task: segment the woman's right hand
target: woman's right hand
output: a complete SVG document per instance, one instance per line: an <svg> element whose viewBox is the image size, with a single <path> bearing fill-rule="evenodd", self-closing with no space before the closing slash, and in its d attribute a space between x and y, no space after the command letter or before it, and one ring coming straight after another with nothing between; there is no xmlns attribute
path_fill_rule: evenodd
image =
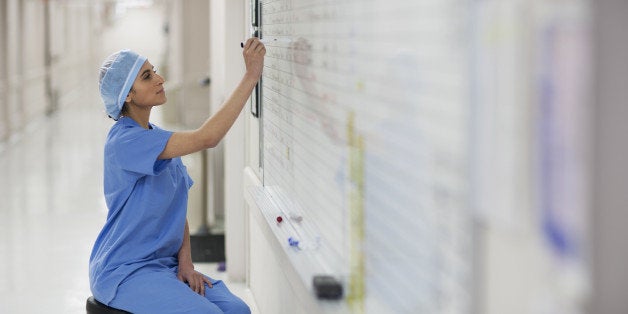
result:
<svg viewBox="0 0 628 314"><path fill-rule="evenodd" d="M266 51L264 44L260 42L258 38L253 37L248 39L244 45L243 50L243 55L245 63L246 71L246 75L252 77L258 81L261 76L263 68L264 58Z"/></svg>

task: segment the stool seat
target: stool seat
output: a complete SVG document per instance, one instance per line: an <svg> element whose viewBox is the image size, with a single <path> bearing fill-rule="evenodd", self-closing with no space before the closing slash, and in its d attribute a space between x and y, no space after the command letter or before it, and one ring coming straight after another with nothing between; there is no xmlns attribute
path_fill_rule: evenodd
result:
<svg viewBox="0 0 628 314"><path fill-rule="evenodd" d="M99 301L95 300L93 296L91 296L87 299L86 306L86 310L87 314L121 314L130 313L125 311L113 308L99 302Z"/></svg>

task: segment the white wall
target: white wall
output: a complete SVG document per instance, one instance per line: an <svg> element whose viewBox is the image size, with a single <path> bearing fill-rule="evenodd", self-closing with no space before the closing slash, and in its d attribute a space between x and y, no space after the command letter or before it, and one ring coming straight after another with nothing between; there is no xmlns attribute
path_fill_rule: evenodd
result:
<svg viewBox="0 0 628 314"><path fill-rule="evenodd" d="M45 75L47 70L44 64L44 38L45 34L44 15L44 6L41 2L27 1L22 1L24 19L21 24L23 36L31 39L24 41L20 39L22 45L22 54L23 70L22 74L23 94L22 92L23 112L25 121L31 121L35 118L42 115L49 104L45 94Z"/></svg>
<svg viewBox="0 0 628 314"><path fill-rule="evenodd" d="M0 4L0 144L8 138L9 134L8 105L6 107L7 85L7 75L6 59L7 47L6 43L7 31L7 20L5 16L7 1L1 1Z"/></svg>
<svg viewBox="0 0 628 314"><path fill-rule="evenodd" d="M22 1L10 0L7 4L6 16L8 34L7 35L6 53L7 61L7 97L5 105L7 108L7 115L9 122L9 131L14 134L21 130L25 121L22 106L22 95L23 87L22 78L23 74L22 55L22 41L20 40L23 36L22 21Z"/></svg>
<svg viewBox="0 0 628 314"><path fill-rule="evenodd" d="M0 81L0 142L9 141L11 137L17 138L32 125L47 114L53 113L58 106L63 106L70 97L76 97L78 91L84 89L88 82L95 83L97 78L97 69L94 62L93 46L97 35L94 25L101 19L95 12L95 7L82 1L30 1L8 0L0 2L0 66L1 70ZM47 37L51 45L46 45ZM52 57L47 61L47 56Z"/></svg>
<svg viewBox="0 0 628 314"><path fill-rule="evenodd" d="M179 109L181 112L182 123L188 127L197 127L204 122L209 115L210 110L209 99L209 86L200 86L199 82L205 77L209 76L209 35L210 31L209 24L209 2L205 0L189 0L180 2L182 7L181 12L181 47L182 50L180 56L181 60L181 96Z"/></svg>
<svg viewBox="0 0 628 314"><path fill-rule="evenodd" d="M216 163L220 164L222 156L224 163L224 190L214 190L215 195L224 195L224 207L226 254L227 269L230 278L235 281L244 281L246 276L246 255L244 202L242 192L242 170L244 166L244 138L243 113L230 130L214 155ZM211 89L211 104L214 113L235 88L244 74L244 65L241 50L239 43L246 36L244 24L245 20L245 1L213 0L210 4L210 29Z"/></svg>
<svg viewBox="0 0 628 314"><path fill-rule="evenodd" d="M159 107L163 123L174 129L194 129L198 127L209 117L210 109L209 86L201 86L200 81L209 75L209 2L202 0L190 1L166 1L160 9L164 18L163 24L168 30L166 41L161 47L161 54L163 58L163 75L165 75L168 100L167 105ZM189 173L195 183L190 191L188 206L188 219L192 235L214 221L213 216L207 222L203 221L203 211L207 210L207 205L211 203L212 199L208 198L209 190L207 186L203 186L203 153L200 152L183 157Z"/></svg>

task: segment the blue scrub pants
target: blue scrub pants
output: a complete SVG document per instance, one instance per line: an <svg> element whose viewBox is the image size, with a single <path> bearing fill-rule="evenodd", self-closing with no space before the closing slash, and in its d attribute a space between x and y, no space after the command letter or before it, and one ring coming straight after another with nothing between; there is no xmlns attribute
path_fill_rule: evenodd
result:
<svg viewBox="0 0 628 314"><path fill-rule="evenodd" d="M146 313L171 313L236 314L251 314L250 309L241 299L231 293L222 281L210 279L213 285L211 289L205 283L205 297L201 296L195 292L186 284L176 278L176 267L174 272L167 270L141 273L132 275L123 282L118 288L116 296L108 305L137 314Z"/></svg>

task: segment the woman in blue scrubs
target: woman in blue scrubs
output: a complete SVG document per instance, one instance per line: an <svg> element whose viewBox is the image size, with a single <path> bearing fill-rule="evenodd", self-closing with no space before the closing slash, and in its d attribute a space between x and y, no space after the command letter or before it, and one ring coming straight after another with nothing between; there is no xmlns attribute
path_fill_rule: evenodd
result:
<svg viewBox="0 0 628 314"><path fill-rule="evenodd" d="M94 245L89 264L91 289L95 299L109 306L135 313L250 313L249 307L240 299L231 293L223 283L212 279L196 271L192 263L188 224L186 218L188 190L193 183L179 157L216 146L236 120L261 75L265 50L264 45L254 37L246 42L243 50L246 72L240 83L218 112L196 130L183 132L166 131L149 122L151 108L165 103L164 80L145 57L128 50L121 51L108 58L101 67L100 90L108 115L116 121L108 134L104 156L104 190L108 211L107 220Z"/></svg>

